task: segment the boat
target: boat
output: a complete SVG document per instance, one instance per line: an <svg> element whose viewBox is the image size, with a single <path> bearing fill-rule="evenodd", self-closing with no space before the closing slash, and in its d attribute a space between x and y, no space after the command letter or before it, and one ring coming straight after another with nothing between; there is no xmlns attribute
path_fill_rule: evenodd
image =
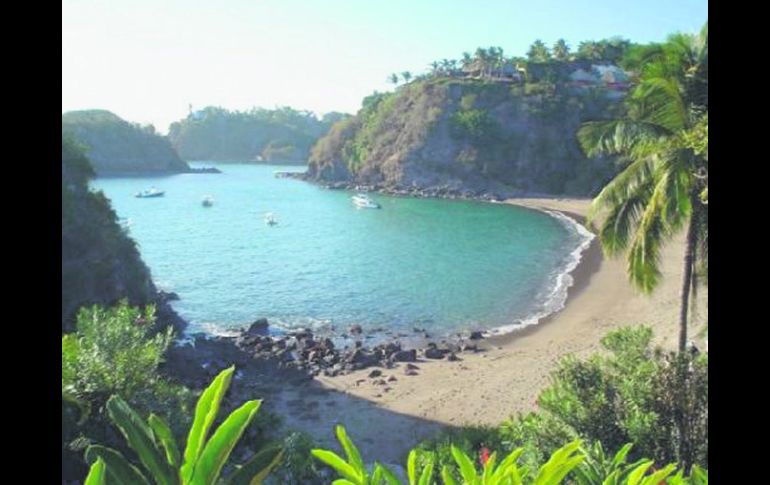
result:
<svg viewBox="0 0 770 485"><path fill-rule="evenodd" d="M209 195L208 195L203 198L202 203L203 207L210 207L213 205L214 201L213 197Z"/></svg>
<svg viewBox="0 0 770 485"><path fill-rule="evenodd" d="M362 193L359 193L351 198L354 204L355 205L360 208L367 208L378 209L382 207L379 204L371 200L367 195Z"/></svg>
<svg viewBox="0 0 770 485"><path fill-rule="evenodd" d="M274 213L267 213L265 216L265 223L269 226L273 226L278 224L278 222L275 218L273 214Z"/></svg>
<svg viewBox="0 0 770 485"><path fill-rule="evenodd" d="M160 197L164 196L165 192L154 187L136 193L134 197L141 198L147 198Z"/></svg>

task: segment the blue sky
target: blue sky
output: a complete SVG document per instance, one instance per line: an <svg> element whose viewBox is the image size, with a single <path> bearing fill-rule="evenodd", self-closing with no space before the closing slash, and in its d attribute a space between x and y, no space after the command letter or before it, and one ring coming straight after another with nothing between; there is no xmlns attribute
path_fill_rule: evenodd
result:
<svg viewBox="0 0 770 485"><path fill-rule="evenodd" d="M707 0L617 0L464 0L219 0L62 0L62 110L105 108L132 122L152 123L164 133L169 123L186 116L190 102L195 109L210 105L243 110L256 106L268 108L286 105L319 113L331 111L356 112L364 95L393 88L385 79L391 72L424 72L431 61L458 57L478 47L501 46L506 55L523 55L533 40L540 38L549 45L563 37L574 48L581 40L596 40L618 35L636 42L658 41L674 31L697 32L708 17Z"/></svg>

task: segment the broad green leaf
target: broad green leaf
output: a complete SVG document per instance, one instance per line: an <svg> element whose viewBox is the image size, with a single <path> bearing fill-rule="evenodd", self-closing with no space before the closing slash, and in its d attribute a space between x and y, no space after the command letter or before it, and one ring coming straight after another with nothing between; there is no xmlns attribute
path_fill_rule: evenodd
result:
<svg viewBox="0 0 770 485"><path fill-rule="evenodd" d="M374 485L380 485L383 479L383 475L382 468L379 463L375 462L375 464L372 475L371 480L371 484Z"/></svg>
<svg viewBox="0 0 770 485"><path fill-rule="evenodd" d="M221 470L233 449L256 414L261 404L261 400L253 400L245 403L230 414L216 430L203 449L195 463L190 481L194 485L213 485L219 477Z"/></svg>
<svg viewBox="0 0 770 485"><path fill-rule="evenodd" d="M332 482L332 485L357 485L357 484L346 479L337 479Z"/></svg>
<svg viewBox="0 0 770 485"><path fill-rule="evenodd" d="M447 465L443 465L441 472L441 476L444 483L444 485L458 485Z"/></svg>
<svg viewBox="0 0 770 485"><path fill-rule="evenodd" d="M167 423L160 417L152 413L147 420L156 438L160 443L165 452L167 462L174 470L181 465L181 456L172 432Z"/></svg>
<svg viewBox="0 0 770 485"><path fill-rule="evenodd" d="M642 480L641 485L657 485L670 475L672 474L676 467L674 464L670 464L662 469L646 477Z"/></svg>
<svg viewBox="0 0 770 485"><path fill-rule="evenodd" d="M89 472L85 480L84 485L105 485L106 470L104 462L101 458L97 458L96 462L90 467Z"/></svg>
<svg viewBox="0 0 770 485"><path fill-rule="evenodd" d="M472 461L470 459L463 451L451 445L451 452L460 470L461 475L465 481L469 484L475 483L477 477L475 468Z"/></svg>
<svg viewBox="0 0 770 485"><path fill-rule="evenodd" d="M184 463L181 469L181 476L184 483L189 482L196 462L204 447L209 429L216 418L222 398L229 387L235 367L231 367L224 370L218 375L201 395L196 405L194 420L189 432L184 453Z"/></svg>
<svg viewBox="0 0 770 485"><path fill-rule="evenodd" d="M416 470L417 451L413 448L408 455L407 464L407 477L410 485L417 485Z"/></svg>
<svg viewBox="0 0 770 485"><path fill-rule="evenodd" d="M392 471L384 465L378 464L377 466L382 470L382 474L386 481L390 485L402 485L400 481Z"/></svg>
<svg viewBox="0 0 770 485"><path fill-rule="evenodd" d="M358 473L356 469L346 462L334 452L320 449L311 449L311 454L318 459L336 470L342 476L358 484L363 482L363 477Z"/></svg>
<svg viewBox="0 0 770 485"><path fill-rule="evenodd" d="M366 476L366 469L359 452L348 436L345 429L342 425L337 425L335 429L337 438L346 454L349 463L358 470L361 475Z"/></svg>
<svg viewBox="0 0 770 485"><path fill-rule="evenodd" d="M258 485L279 463L283 456L283 452L280 445L275 444L264 448L257 453L244 464L240 466L230 475L226 481L227 485Z"/></svg>
<svg viewBox="0 0 770 485"><path fill-rule="evenodd" d="M647 460L638 466L629 474L626 485L638 485L642 478L646 472L653 464L653 460Z"/></svg>
<svg viewBox="0 0 770 485"><path fill-rule="evenodd" d="M434 457L432 453L428 456L427 463L423 469L419 480L417 485L430 485L432 479L434 464Z"/></svg>
<svg viewBox="0 0 770 485"><path fill-rule="evenodd" d="M103 461L105 465L107 473L111 479L108 482L120 485L132 485L136 484L145 485L150 485L150 483L144 476L139 469L126 460L123 455L116 451L99 445L92 445L87 448L85 455L87 463L95 463L99 458Z"/></svg>
<svg viewBox="0 0 770 485"><path fill-rule="evenodd" d="M628 454L633 446L633 443L629 443L625 445L617 452L612 461L612 467L615 468L619 466L624 463Z"/></svg>
<svg viewBox="0 0 770 485"><path fill-rule="evenodd" d="M151 429L131 407L118 396L113 396L108 401L106 407L111 421L118 427L130 446L136 453L141 463L150 473L155 481L160 485L171 485L175 483L173 470L169 467L157 446Z"/></svg>

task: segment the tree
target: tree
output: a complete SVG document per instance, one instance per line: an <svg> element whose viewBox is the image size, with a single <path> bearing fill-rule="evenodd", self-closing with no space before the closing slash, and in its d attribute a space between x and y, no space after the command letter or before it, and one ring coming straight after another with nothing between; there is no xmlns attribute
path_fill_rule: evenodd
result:
<svg viewBox="0 0 770 485"><path fill-rule="evenodd" d="M602 60L603 51L600 44L594 41L584 41L579 44L577 53L577 57L581 59L592 60Z"/></svg>
<svg viewBox="0 0 770 485"><path fill-rule="evenodd" d="M397 74L393 73L388 77L388 81L393 84L396 85L398 84L399 80L399 78Z"/></svg>
<svg viewBox="0 0 770 485"><path fill-rule="evenodd" d="M689 296L696 288L695 265L700 261L707 265L708 245L708 205L703 203L704 193L707 200L708 160L702 141L708 124L707 55L707 24L699 35L675 34L643 65L640 82L627 101L627 115L620 119L585 123L578 132L580 143L588 155L619 155L629 162L625 169L601 191L592 204L588 219L593 221L599 211L607 212L598 233L607 255L615 255L627 249L628 272L631 282L647 294L657 286L661 276L659 261L660 247L679 229L686 227L686 241L681 292L679 350L683 351L686 347Z"/></svg>
<svg viewBox="0 0 770 485"><path fill-rule="evenodd" d="M546 62L550 60L551 56L550 52L547 46L544 44L542 40L538 39L531 46L527 54L528 60L534 62Z"/></svg>
<svg viewBox="0 0 770 485"><path fill-rule="evenodd" d="M554 45L552 50L554 58L558 61L568 61L570 53L570 49L568 45L564 39L559 39Z"/></svg>
<svg viewBox="0 0 770 485"><path fill-rule="evenodd" d="M411 72L407 71L403 71L401 74L402 77L405 83L407 83L412 79L412 75Z"/></svg>

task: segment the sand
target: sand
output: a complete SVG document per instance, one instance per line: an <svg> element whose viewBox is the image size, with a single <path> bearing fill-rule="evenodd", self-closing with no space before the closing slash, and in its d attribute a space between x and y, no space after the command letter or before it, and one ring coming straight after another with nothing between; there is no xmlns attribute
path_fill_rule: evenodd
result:
<svg viewBox="0 0 770 485"><path fill-rule="evenodd" d="M584 356L600 349L599 341L609 330L628 325L645 324L653 327L657 342L665 348L676 349L678 334L679 291L681 283L684 235L680 234L664 247L662 258L663 281L652 295L643 295L631 286L626 275L624 259L608 259L603 256L598 239L594 239L573 274L574 283L569 292L565 308L534 325L520 331L483 340L481 346L486 350L476 353L462 353L459 361L433 360L417 362L418 376L405 375L404 363L393 369L382 369L384 379L394 375L397 380L378 386L367 376L373 369L367 369L343 376L318 378L314 388L328 397L319 425L331 432L330 421L347 423L352 436L361 442L362 453L381 460L396 461L421 438L428 436L442 425L484 424L495 425L517 413L535 410L537 394L549 381L549 375L560 358L569 354ZM514 199L505 202L535 209L555 210L582 222L590 203L590 199ZM696 337L707 317L707 288L699 292L699 308L689 334L702 346L702 337Z"/></svg>

